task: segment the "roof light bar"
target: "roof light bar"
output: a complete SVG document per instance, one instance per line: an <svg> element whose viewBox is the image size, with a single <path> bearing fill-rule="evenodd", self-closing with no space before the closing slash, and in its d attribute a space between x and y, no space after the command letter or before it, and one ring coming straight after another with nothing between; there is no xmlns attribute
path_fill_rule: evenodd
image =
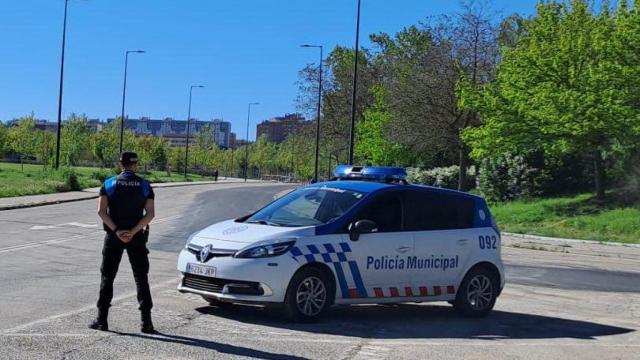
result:
<svg viewBox="0 0 640 360"><path fill-rule="evenodd" d="M400 167L355 166L347 165L338 165L334 171L335 178L339 180L363 180L385 182L399 182L406 183L407 174L405 169Z"/></svg>

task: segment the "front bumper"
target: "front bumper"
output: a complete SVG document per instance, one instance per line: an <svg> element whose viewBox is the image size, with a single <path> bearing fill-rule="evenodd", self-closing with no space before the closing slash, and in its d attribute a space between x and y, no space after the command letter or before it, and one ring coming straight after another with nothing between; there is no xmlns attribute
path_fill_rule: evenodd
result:
<svg viewBox="0 0 640 360"><path fill-rule="evenodd" d="M192 293L227 302L258 303L283 303L289 282L299 264L290 256L284 255L276 257L256 259L239 259L228 256L222 257L215 257L204 263L199 262L195 255L183 249L179 256L177 269L182 275L177 289L181 292ZM216 278L200 276L186 273L187 263L201 264L216 267Z"/></svg>

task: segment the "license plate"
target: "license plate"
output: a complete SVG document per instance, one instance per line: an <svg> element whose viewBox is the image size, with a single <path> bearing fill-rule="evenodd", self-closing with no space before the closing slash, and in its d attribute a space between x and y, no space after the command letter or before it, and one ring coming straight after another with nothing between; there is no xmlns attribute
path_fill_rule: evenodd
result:
<svg viewBox="0 0 640 360"><path fill-rule="evenodd" d="M211 277L215 277L216 272L216 268L214 267L196 264L188 263L187 265L186 272L188 273L205 276Z"/></svg>

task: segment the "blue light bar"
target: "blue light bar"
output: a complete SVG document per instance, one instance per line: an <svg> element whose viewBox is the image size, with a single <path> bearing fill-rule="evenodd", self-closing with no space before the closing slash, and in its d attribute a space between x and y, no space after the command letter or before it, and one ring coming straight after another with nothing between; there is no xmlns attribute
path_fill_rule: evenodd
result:
<svg viewBox="0 0 640 360"><path fill-rule="evenodd" d="M395 167L358 166L344 165L338 165L334 171L334 176L340 180L363 180L389 182L406 182L407 174L405 168Z"/></svg>

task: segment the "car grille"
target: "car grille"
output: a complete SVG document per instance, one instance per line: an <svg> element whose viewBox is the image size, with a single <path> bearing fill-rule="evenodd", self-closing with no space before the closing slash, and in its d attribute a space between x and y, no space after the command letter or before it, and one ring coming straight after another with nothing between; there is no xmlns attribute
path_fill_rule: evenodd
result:
<svg viewBox="0 0 640 360"><path fill-rule="evenodd" d="M237 250L222 249L212 249L206 259L201 259L200 253L203 247L198 245L192 244L188 244L187 249L188 251L196 256L197 260L201 262L205 262L215 257L228 257L232 256Z"/></svg>
<svg viewBox="0 0 640 360"><path fill-rule="evenodd" d="M214 293L221 293L225 285L232 284L245 285L252 289L255 289L252 294L257 295L259 294L256 292L262 292L258 283L255 282L241 281L208 277L185 273L182 284L184 287L196 290Z"/></svg>

